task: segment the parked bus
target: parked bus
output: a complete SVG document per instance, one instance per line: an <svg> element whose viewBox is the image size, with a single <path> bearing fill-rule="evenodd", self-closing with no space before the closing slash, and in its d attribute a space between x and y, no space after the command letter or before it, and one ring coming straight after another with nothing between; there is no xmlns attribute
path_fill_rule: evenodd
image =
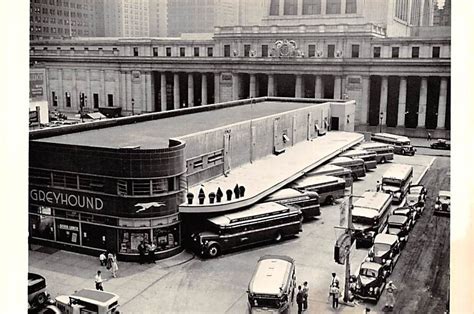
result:
<svg viewBox="0 0 474 314"><path fill-rule="evenodd" d="M340 198L344 196L345 188L345 180L341 178L330 176L310 176L308 177L304 177L290 184L291 187L295 189L302 190L317 192L322 203L327 204L333 204L336 198Z"/></svg>
<svg viewBox="0 0 474 314"><path fill-rule="evenodd" d="M409 138L404 136L400 136L392 134L386 133L372 133L371 136L371 140L388 144L392 145L394 148L394 153L399 154L406 155L410 155L415 156L416 149L412 146Z"/></svg>
<svg viewBox="0 0 474 314"><path fill-rule="evenodd" d="M329 164L334 165L340 166L351 170L353 180L356 180L361 177L365 177L366 174L365 165L364 161L362 159L358 158L353 159L348 157L337 157L333 159L332 159Z"/></svg>
<svg viewBox="0 0 474 314"><path fill-rule="evenodd" d="M320 216L320 210L319 197L318 193L310 191L302 191L290 188L284 188L272 194L264 199L263 202L275 202L282 205L289 206L293 206L301 210L303 215L304 219L311 219L315 217Z"/></svg>
<svg viewBox="0 0 474 314"><path fill-rule="evenodd" d="M267 255L260 258L255 271L249 283L247 292L248 296L248 307L249 313L271 312L272 313L290 313L290 305L294 299L296 282L295 260L288 256L272 255Z"/></svg>
<svg viewBox="0 0 474 314"><path fill-rule="evenodd" d="M354 149L359 149L371 151L377 153L376 159L378 164L379 163L385 163L386 161L393 160L394 156L394 150L393 146L389 145L389 144L373 142L365 142L367 143L362 143L354 147Z"/></svg>
<svg viewBox="0 0 474 314"><path fill-rule="evenodd" d="M362 159L365 163L366 171L368 170L375 169L377 166L377 154L376 152L358 149L353 149L355 150L349 150L339 155L341 157L348 157L353 159L358 158Z"/></svg>
<svg viewBox="0 0 474 314"><path fill-rule="evenodd" d="M383 192L392 194L394 203L401 203L404 198L408 192L410 186L412 182L413 174L413 167L409 165L399 164L394 164L383 174L382 179L382 184L381 188Z"/></svg>
<svg viewBox="0 0 474 314"><path fill-rule="evenodd" d="M383 232L387 224L388 217L390 213L390 207L392 200L392 195L378 192L364 192L361 198L357 199L353 204L352 217L353 228L355 229L356 247L359 247L363 245L367 245L371 246L376 235Z"/></svg>
<svg viewBox="0 0 474 314"><path fill-rule="evenodd" d="M352 185L353 181L352 174L351 170L346 168L335 165L329 164L322 166L312 170L306 173L305 176L310 176L329 175L331 176L343 178L345 181L345 187L349 187Z"/></svg>
<svg viewBox="0 0 474 314"><path fill-rule="evenodd" d="M302 223L303 217L300 209L290 206L286 206L273 202L267 202L254 205L248 209L211 218L206 219L207 230L192 236L195 248L201 255L206 255L210 257L215 257L223 252L249 245L273 240L279 242L285 237L293 236L302 231Z"/></svg>
<svg viewBox="0 0 474 314"><path fill-rule="evenodd" d="M61 295L56 297L56 306L62 313L67 314L86 313L109 314L119 313L118 295L110 292L100 291L93 289L82 289L70 295Z"/></svg>

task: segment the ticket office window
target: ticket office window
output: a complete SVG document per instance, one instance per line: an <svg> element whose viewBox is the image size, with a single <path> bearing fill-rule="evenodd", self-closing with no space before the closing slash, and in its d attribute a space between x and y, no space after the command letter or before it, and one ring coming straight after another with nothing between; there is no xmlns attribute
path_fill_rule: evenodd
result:
<svg viewBox="0 0 474 314"><path fill-rule="evenodd" d="M51 240L54 240L54 218L49 215L42 215L30 214L29 216L30 232L30 236L33 237Z"/></svg>
<svg viewBox="0 0 474 314"><path fill-rule="evenodd" d="M120 247L119 249L120 253L138 253L138 246L142 240L146 243L150 243L150 234L149 230L120 230L119 239Z"/></svg>
<svg viewBox="0 0 474 314"><path fill-rule="evenodd" d="M107 241L109 240L107 235L109 228L102 226L82 223L81 227L82 237L82 245L90 247L103 249L107 249Z"/></svg>
<svg viewBox="0 0 474 314"><path fill-rule="evenodd" d="M74 244L79 245L80 241L79 236L80 238L79 229L79 223L77 222L65 220L57 219L56 222L56 237L57 241Z"/></svg>
<svg viewBox="0 0 474 314"><path fill-rule="evenodd" d="M179 229L179 225L175 225L173 226L153 229L153 240L157 248L156 251L163 251L174 248L178 246L180 241L179 234L180 234Z"/></svg>

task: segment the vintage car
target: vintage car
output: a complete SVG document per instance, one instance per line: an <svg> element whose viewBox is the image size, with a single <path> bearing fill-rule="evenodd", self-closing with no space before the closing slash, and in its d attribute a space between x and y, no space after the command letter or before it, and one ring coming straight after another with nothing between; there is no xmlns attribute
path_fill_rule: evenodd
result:
<svg viewBox="0 0 474 314"><path fill-rule="evenodd" d="M439 191L439 192L434 208L434 214L437 215L441 215L450 216L450 191Z"/></svg>
<svg viewBox="0 0 474 314"><path fill-rule="evenodd" d="M408 221L408 227L410 231L414 226L416 222L418 213L416 209L414 207L410 206L402 206L397 208L392 211L392 215L399 215L407 217Z"/></svg>
<svg viewBox="0 0 474 314"><path fill-rule="evenodd" d="M410 186L407 193L406 200L406 205L413 207L416 211L416 218L419 218L424 210L425 206L427 191L427 190L423 185L419 184L417 185L410 185Z"/></svg>
<svg viewBox="0 0 474 314"><path fill-rule="evenodd" d="M382 265L372 262L363 262L360 267L358 276L357 277L354 295L357 298L365 300L371 300L377 302L379 299L382 292L385 287L386 283L387 274Z"/></svg>
<svg viewBox="0 0 474 314"><path fill-rule="evenodd" d="M402 249L406 244L408 240L408 234L410 230L410 224L409 219L407 216L395 214L391 214L393 215L389 216L388 221L387 234L394 235L398 236L398 239L400 243L400 249Z"/></svg>
<svg viewBox="0 0 474 314"><path fill-rule="evenodd" d="M31 310L37 310L45 306L49 298L49 295L46 289L46 281L44 277L38 274L32 273L28 273L28 303Z"/></svg>
<svg viewBox="0 0 474 314"><path fill-rule="evenodd" d="M443 139L438 139L438 140L432 143L431 143L430 147L434 149L441 149L450 150L450 142L447 141Z"/></svg>
<svg viewBox="0 0 474 314"><path fill-rule="evenodd" d="M379 234L375 237L373 246L369 249L367 261L373 262L381 265L383 268L387 276L391 274L393 270L394 266L398 260L400 255L400 243L399 239L397 235L387 234Z"/></svg>

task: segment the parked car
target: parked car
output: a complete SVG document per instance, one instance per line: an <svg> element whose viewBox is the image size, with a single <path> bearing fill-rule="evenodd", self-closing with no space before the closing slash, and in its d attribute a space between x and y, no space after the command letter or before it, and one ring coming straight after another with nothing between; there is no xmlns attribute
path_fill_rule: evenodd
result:
<svg viewBox="0 0 474 314"><path fill-rule="evenodd" d="M408 240L408 234L410 230L410 224L408 216L394 214L388 217L388 223L387 234L394 235L398 236L399 244L400 249L404 248Z"/></svg>
<svg viewBox="0 0 474 314"><path fill-rule="evenodd" d="M436 142L432 143L431 143L430 147L433 149L441 149L450 150L450 142L447 141L443 139L438 139Z"/></svg>
<svg viewBox="0 0 474 314"><path fill-rule="evenodd" d="M382 292L385 287L386 283L387 274L382 265L372 262L363 262L360 267L358 276L357 277L355 290L354 294L357 298L365 300L371 300L377 302L379 299Z"/></svg>
<svg viewBox="0 0 474 314"><path fill-rule="evenodd" d="M44 277L38 274L32 273L28 273L28 300L29 310L38 310L45 306L49 298L49 294L46 289L46 281Z"/></svg>
<svg viewBox="0 0 474 314"><path fill-rule="evenodd" d="M417 211L414 207L410 206L402 206L397 208L392 211L392 215L399 215L407 217L408 221L409 230L411 230L414 226L416 222L417 216Z"/></svg>
<svg viewBox="0 0 474 314"><path fill-rule="evenodd" d="M417 213L417 217L415 218L419 218L424 210L425 206L427 191L427 190L424 186L424 185L419 184L417 185L410 185L407 195L406 205L413 207L416 211Z"/></svg>
<svg viewBox="0 0 474 314"><path fill-rule="evenodd" d="M450 216L450 191L439 191L439 192L434 208L434 214L437 215L441 215Z"/></svg>
<svg viewBox="0 0 474 314"><path fill-rule="evenodd" d="M379 234L374 238L374 243L368 253L368 261L380 264L383 268L387 277L392 273L394 266L398 260L400 253L400 244L399 239L397 235L389 234Z"/></svg>

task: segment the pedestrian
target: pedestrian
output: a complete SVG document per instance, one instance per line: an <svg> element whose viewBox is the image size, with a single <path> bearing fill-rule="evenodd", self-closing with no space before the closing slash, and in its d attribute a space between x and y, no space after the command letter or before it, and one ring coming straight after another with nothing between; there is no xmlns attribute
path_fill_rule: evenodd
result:
<svg viewBox="0 0 474 314"><path fill-rule="evenodd" d="M102 266L106 266L106 262L107 258L106 256L106 252L102 252L99 257L101 267Z"/></svg>
<svg viewBox="0 0 474 314"><path fill-rule="evenodd" d="M338 309L339 295L340 291L338 286L334 285L330 287L330 294L332 297L332 307L336 309L337 307Z"/></svg>
<svg viewBox="0 0 474 314"><path fill-rule="evenodd" d="M96 290L104 291L103 290L103 286L102 284L104 280L102 279L101 275L101 271L99 270L98 269L97 274L95 277L95 282Z"/></svg>
<svg viewBox="0 0 474 314"><path fill-rule="evenodd" d="M107 270L111 270L112 266L113 255L110 251L107 255L107 259L106 268Z"/></svg>
<svg viewBox="0 0 474 314"><path fill-rule="evenodd" d="M117 255L113 254L111 260L111 269L112 275L115 279L117 276L118 266L116 256Z"/></svg>
<svg viewBox="0 0 474 314"><path fill-rule="evenodd" d="M148 263L156 263L155 260L155 255L156 245L153 243L149 243L148 248Z"/></svg>
<svg viewBox="0 0 474 314"><path fill-rule="evenodd" d="M377 181L376 188L376 192L380 192L381 188L381 186L380 181Z"/></svg>
<svg viewBox="0 0 474 314"><path fill-rule="evenodd" d="M427 134L427 140L430 141L431 141L431 134L429 131Z"/></svg>
<svg viewBox="0 0 474 314"><path fill-rule="evenodd" d="M369 309L371 308L366 307L363 313L365 314L369 314L371 310Z"/></svg>
<svg viewBox="0 0 474 314"><path fill-rule="evenodd" d="M387 286L387 300L386 305L385 305L388 310L393 310L395 299L394 294L397 289L395 285L394 285L392 281L389 281L388 285Z"/></svg>
<svg viewBox="0 0 474 314"><path fill-rule="evenodd" d="M330 287L333 286L335 286L339 288L339 279L334 271L332 274L332 278L331 282Z"/></svg>
<svg viewBox="0 0 474 314"><path fill-rule="evenodd" d="M303 284L303 289L302 287L303 295L303 311L306 311L308 307L308 296L309 290L308 283L306 280Z"/></svg>
<svg viewBox="0 0 474 314"><path fill-rule="evenodd" d="M137 249L139 252L139 263L142 264L145 262L145 254L146 250L145 245L143 239L138 246Z"/></svg>
<svg viewBox="0 0 474 314"><path fill-rule="evenodd" d="M301 314L302 312L304 299L304 295L302 289L301 291L301 286L302 285L298 286L298 291L296 296L296 300L298 308L298 314Z"/></svg>

